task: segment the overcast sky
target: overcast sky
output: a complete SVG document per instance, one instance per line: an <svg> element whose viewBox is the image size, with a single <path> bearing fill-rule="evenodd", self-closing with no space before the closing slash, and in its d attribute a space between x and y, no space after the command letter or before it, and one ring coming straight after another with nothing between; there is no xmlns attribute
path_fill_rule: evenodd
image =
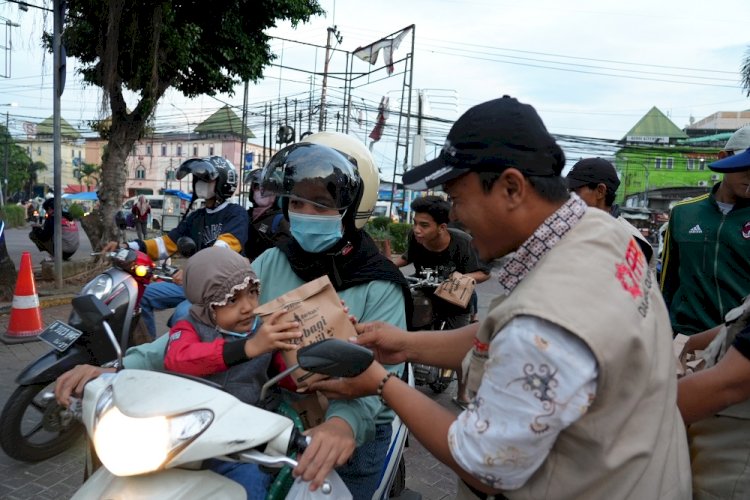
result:
<svg viewBox="0 0 750 500"><path fill-rule="evenodd" d="M718 3L677 0L613 2L582 0L529 0L525 2L505 0L320 0L327 14L295 29L280 25L269 34L324 47L328 26L336 25L343 39L337 48L349 52L412 24L416 25L413 88L423 90L430 104L424 113L442 120L424 122L425 134L432 143L441 143L451 123L468 107L506 93L535 106L551 132L562 135L619 140L654 105L681 127L717 111L737 111L750 108L750 102L740 88L740 66L750 44L747 27L750 16L749 0L729 0ZM40 121L52 114L52 56L43 54L39 40L44 25L51 26L52 18L33 8L21 13L16 5L0 0L0 16L20 25L12 30L11 78L0 78L0 104L19 103L15 108L0 106L0 112L9 111L12 134L21 136L23 121ZM273 114L291 116L296 102L298 112L308 113L312 88L312 106L320 105L321 76L315 76L311 85L309 73L322 72L324 50L290 41L273 40L272 48L279 58L265 70L265 79L249 89L250 112L259 114L267 103L288 103L286 114L282 105ZM364 120L362 126L350 121L350 131L364 138L372 127L381 96L390 96L392 109L399 106L405 66L402 62L390 78L384 70L356 80L352 103L363 111L354 114ZM187 131L227 102L240 108L244 99L241 85L234 96L202 97L189 102L171 90L161 102L157 114L157 130ZM100 116L98 91L84 88L75 73L76 60L68 60L67 86L62 99L62 116L77 128ZM394 164L395 146L387 138L374 146L375 157L386 172ZM329 81L329 103L334 106L342 104L343 82L332 77ZM331 59L331 73L345 72L345 52L337 52ZM382 55L374 67L356 59L353 71L362 73L382 66ZM253 114L249 124L258 136L262 135L263 116ZM398 60L410 52L411 38L406 38L395 54ZM569 160L577 160L588 148L567 148ZM391 114L386 137L394 136L398 118ZM428 159L437 151L437 146L428 146ZM0 71L7 63L5 54L0 55ZM335 119L329 120L328 129L336 128ZM31 4L43 5L42 0L27 0ZM317 117L311 128L317 131Z"/></svg>

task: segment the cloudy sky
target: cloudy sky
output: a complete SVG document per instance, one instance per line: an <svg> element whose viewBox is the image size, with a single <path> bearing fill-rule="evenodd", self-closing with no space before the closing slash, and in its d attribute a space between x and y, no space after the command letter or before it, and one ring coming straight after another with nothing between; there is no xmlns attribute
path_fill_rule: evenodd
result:
<svg viewBox="0 0 750 500"><path fill-rule="evenodd" d="M750 108L750 101L741 90L739 70L750 44L747 34L750 4L747 0L727 0L722 3L632 0L628 2L529 0L525 2L505 0L320 0L327 14L295 29L281 25L269 34L279 37L271 46L279 58L266 69L264 81L249 87L250 127L261 137L263 129L263 108L273 103L274 123L280 118L290 120L295 108L304 115L302 129L308 129L308 110L319 106L324 50L328 26L336 26L342 38L329 64L332 75L346 72L346 53L415 24L413 90L421 90L428 100L425 111L424 132L428 141L427 158L433 155L456 116L475 104L507 93L535 106L552 133L578 137L584 146L565 148L570 160L600 149L592 138L619 140L654 105L668 115L681 128L716 111L737 111ZM23 121L38 121L52 115L52 58L43 54L38 40L43 27L53 20L34 8L21 13L16 5L0 0L0 16L20 25L11 30L13 50L10 62L10 78L0 78L0 104L18 103L17 108L0 107L9 113L12 133L23 135ZM364 139L372 127L381 97L390 96L391 110L399 110L405 65L402 61L389 78L384 69L356 79L352 92L353 116L349 123L350 131ZM226 103L242 108L243 92L241 85L233 96L204 97L189 101L170 91L161 102L157 114L157 130L186 131ZM83 127L86 121L98 118L100 97L95 89L84 89L75 73L76 62L69 60L66 91L62 99L62 116L73 125ZM384 171L392 169L396 152L392 139L399 118L392 112L384 140L374 146L375 156ZM328 89L329 129L337 127L334 112L343 104L343 80L331 76ZM382 55L374 67L356 59L352 68L358 75L382 67ZM411 37L407 37L394 55L397 61L410 52ZM0 69L7 65L7 56L2 54ZM311 117L312 129L317 131L317 117ZM26 0L41 6L43 0Z"/></svg>

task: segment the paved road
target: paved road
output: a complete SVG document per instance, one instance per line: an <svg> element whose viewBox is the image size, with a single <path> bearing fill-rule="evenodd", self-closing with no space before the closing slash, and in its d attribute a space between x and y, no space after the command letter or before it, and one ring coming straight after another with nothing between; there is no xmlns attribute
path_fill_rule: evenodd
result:
<svg viewBox="0 0 750 500"><path fill-rule="evenodd" d="M81 483L83 466L83 441L79 441L76 446L56 457L37 464L20 463L8 457L0 450L0 499L15 500L32 498L49 499L69 499ZM405 452L407 471L407 488L420 493L425 500L441 500L451 498L456 494L454 475L449 469L435 460L413 437ZM49 350L41 341L22 344L12 345L0 344L0 405L4 405L8 397L15 389L14 377L28 364ZM477 287L479 298L479 317L484 318L490 300L498 292L496 280L491 279ZM44 324L49 324L57 319L66 321L70 311L69 304L42 309ZM427 387L419 389L457 414L458 410L450 401L455 394L456 388L455 381L443 394L435 395ZM20 253L24 248L27 230L15 229L8 234L9 243L18 256L16 263L20 262ZM158 329L165 331L169 311L157 313ZM0 331L6 331L8 316L0 317ZM402 270L407 274L413 271L409 266Z"/></svg>
<svg viewBox="0 0 750 500"><path fill-rule="evenodd" d="M10 257L16 265L17 268L20 264L21 255L23 251L29 251L31 255L33 267L41 266L41 261L50 256L46 252L42 252L37 249L35 244L29 240L28 235L31 230L31 224L21 228L7 228L4 230L6 237L6 243ZM72 256L71 260L85 260L90 259L91 245L84 231L79 231L80 245L78 251Z"/></svg>

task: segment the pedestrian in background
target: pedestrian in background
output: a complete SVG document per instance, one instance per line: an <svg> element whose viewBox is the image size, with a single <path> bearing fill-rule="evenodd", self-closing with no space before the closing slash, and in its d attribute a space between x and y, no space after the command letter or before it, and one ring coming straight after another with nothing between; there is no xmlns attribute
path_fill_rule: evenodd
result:
<svg viewBox="0 0 750 500"><path fill-rule="evenodd" d="M131 210L133 215L135 228L137 233L138 239L145 240L147 235L147 229L149 216L151 212L151 208L149 203L146 199L144 195L139 195L137 201L133 206Z"/></svg>

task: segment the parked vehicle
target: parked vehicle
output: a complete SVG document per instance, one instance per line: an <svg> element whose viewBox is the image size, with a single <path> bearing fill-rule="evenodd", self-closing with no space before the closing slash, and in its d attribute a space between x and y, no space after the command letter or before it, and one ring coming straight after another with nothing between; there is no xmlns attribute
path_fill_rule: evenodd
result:
<svg viewBox="0 0 750 500"><path fill-rule="evenodd" d="M414 331L421 330L443 330L445 326L445 320L441 319L433 307L432 300L432 293L440 285L440 280L435 270L425 268L420 275L407 277L413 301L413 311L409 329ZM416 385L428 385L434 393L439 394L446 390L454 378L455 371L451 369L445 369L432 366L414 363L412 366Z"/></svg>
<svg viewBox="0 0 750 500"><path fill-rule="evenodd" d="M8 399L0 415L0 445L7 455L18 460L32 462L44 460L65 451L81 435L83 430L66 409L57 404L50 388L61 374L80 364L103 364L116 359L116 352L101 326L89 327L77 311L72 310L67 323L55 322L40 334L40 339L50 344L53 349L28 365L15 379L18 386ZM139 301L148 283L155 279L169 280L176 269L164 265L157 267L145 253L127 249L106 254L113 266L95 277L83 287L79 296L91 296L101 300L111 312L118 347L123 350L135 344L140 331L147 340L145 328L140 321ZM177 242L182 254L189 255L195 252L195 243L189 238Z"/></svg>
<svg viewBox="0 0 750 500"><path fill-rule="evenodd" d="M75 495L74 499L103 498L245 498L244 488L233 480L199 467L205 459L215 458L262 465L272 470L296 466L295 455L304 451L309 442L291 418L242 403L212 382L195 377L150 371L124 369L117 373L102 376L86 384L79 413L103 467L92 474ZM265 384L263 393L299 366L311 372L334 376L357 376L369 366L373 358L372 351L338 339L328 339L299 349L298 363ZM304 498L352 498L334 471L317 494ZM94 298L87 298L75 306L87 311L80 315L100 321L106 330L110 311ZM277 490L270 495L274 498L286 498L287 490ZM399 463L401 450L395 450L390 459ZM385 476L382 482L387 486L392 483L392 477Z"/></svg>

